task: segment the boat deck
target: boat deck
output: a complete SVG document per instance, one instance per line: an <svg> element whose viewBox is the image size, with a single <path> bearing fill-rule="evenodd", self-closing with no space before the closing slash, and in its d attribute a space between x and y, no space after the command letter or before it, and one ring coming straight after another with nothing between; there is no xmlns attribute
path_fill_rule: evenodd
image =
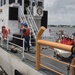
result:
<svg viewBox="0 0 75 75"><path fill-rule="evenodd" d="M67 66L61 63L58 63L58 62L51 59L48 59L42 56L41 57L41 64L43 64L50 68L62 73L65 75L69 74L68 73L68 71L67 68L68 70ZM30 52L26 52L24 53L25 57L23 61L22 62L30 66L35 69L36 60L35 62L36 59L35 54L36 56L35 51L36 50L35 45L34 47L30 47ZM3 46L5 47L0 46L2 47L0 48L4 48L2 49L6 51L9 53L14 55L20 59L21 61L22 59L22 49L21 49L17 47L18 52L16 53L12 53L10 50L10 49L12 45L10 43L9 46L9 50L6 49L7 45L6 47L6 43L5 41ZM55 58L54 55L54 51L50 48L46 47L48 48L43 49L42 47L41 52L42 53L53 58ZM40 72L44 75L59 75L43 67L40 67L42 68L38 71Z"/></svg>

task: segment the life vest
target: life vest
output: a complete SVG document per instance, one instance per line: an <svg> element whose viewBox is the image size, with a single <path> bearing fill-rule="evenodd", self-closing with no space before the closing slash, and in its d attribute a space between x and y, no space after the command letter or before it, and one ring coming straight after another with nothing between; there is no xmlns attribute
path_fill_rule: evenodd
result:
<svg viewBox="0 0 75 75"><path fill-rule="evenodd" d="M2 34L3 38L6 38L8 34L9 33L7 29L2 29Z"/></svg>
<svg viewBox="0 0 75 75"><path fill-rule="evenodd" d="M74 43L74 41L72 40L70 40L66 38L65 38L60 42L63 44L69 45L73 45Z"/></svg>
<svg viewBox="0 0 75 75"><path fill-rule="evenodd" d="M63 40L59 41L61 42L59 43L66 44L67 40L68 41L66 37L64 37Z"/></svg>
<svg viewBox="0 0 75 75"><path fill-rule="evenodd" d="M73 45L74 43L74 41L72 40L68 40L66 44L69 45Z"/></svg>
<svg viewBox="0 0 75 75"><path fill-rule="evenodd" d="M29 28L25 28L26 31L23 33L23 36L29 36L30 34L30 29Z"/></svg>

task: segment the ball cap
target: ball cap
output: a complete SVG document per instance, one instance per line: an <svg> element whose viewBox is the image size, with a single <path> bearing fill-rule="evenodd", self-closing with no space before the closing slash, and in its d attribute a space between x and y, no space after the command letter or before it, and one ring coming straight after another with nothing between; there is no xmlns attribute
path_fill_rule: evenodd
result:
<svg viewBox="0 0 75 75"><path fill-rule="evenodd" d="M23 26L27 26L26 22L23 22L22 24Z"/></svg>

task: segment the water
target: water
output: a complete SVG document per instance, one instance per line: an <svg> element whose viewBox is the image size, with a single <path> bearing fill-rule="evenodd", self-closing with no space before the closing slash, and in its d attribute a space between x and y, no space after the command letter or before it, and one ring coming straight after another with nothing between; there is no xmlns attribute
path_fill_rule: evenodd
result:
<svg viewBox="0 0 75 75"><path fill-rule="evenodd" d="M55 31L56 32L62 30L65 32L67 33L65 34L71 34L75 32L75 28L73 27L48 27L47 29L49 30L50 28L52 32Z"/></svg>
<svg viewBox="0 0 75 75"><path fill-rule="evenodd" d="M75 32L75 28L73 27L49 27L44 31L43 35L43 39L44 38L48 40L54 41L60 36L55 33L59 33L59 31L63 31L64 33L65 34L69 36L72 36L72 32L73 34Z"/></svg>

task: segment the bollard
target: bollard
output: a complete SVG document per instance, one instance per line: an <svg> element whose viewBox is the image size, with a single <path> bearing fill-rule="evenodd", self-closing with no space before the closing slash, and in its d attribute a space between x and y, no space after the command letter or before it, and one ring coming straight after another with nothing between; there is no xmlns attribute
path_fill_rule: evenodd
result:
<svg viewBox="0 0 75 75"><path fill-rule="evenodd" d="M70 75L74 75L75 69L75 58L73 58L72 61L71 65L74 65L72 66L71 67L71 71ZM73 68L73 66L74 66L74 67Z"/></svg>

